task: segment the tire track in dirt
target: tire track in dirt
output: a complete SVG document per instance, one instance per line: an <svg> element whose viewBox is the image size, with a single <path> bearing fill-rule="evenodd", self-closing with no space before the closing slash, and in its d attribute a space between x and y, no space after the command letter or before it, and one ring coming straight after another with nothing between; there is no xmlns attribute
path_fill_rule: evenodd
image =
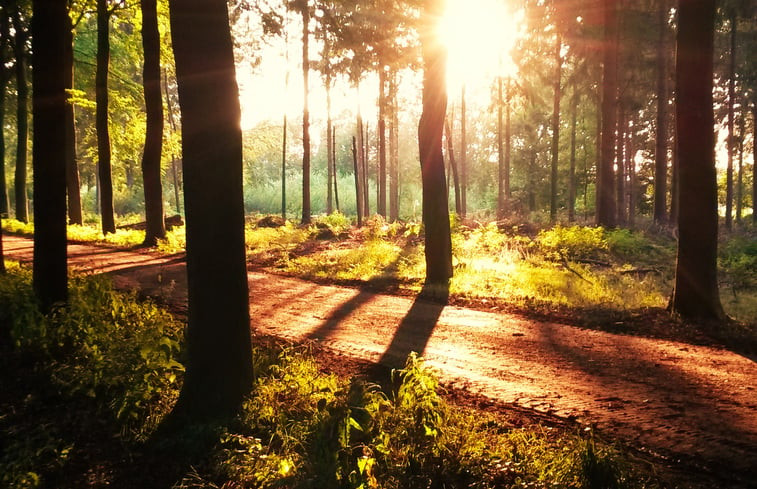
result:
<svg viewBox="0 0 757 489"><path fill-rule="evenodd" d="M251 271L250 282L252 328L257 332L296 341L313 340L336 352L393 367L402 366L410 351L421 352L444 382L499 401L591 425L648 452L684 459L709 471L734 474L734 484L753 488L757 454L757 365L753 360L725 350L670 341L622 335L550 323L543 323L508 314L484 312L342 287L317 284L293 278ZM69 245L70 265L91 272L111 272L118 287L135 288L179 306L186 302L186 278L181 256L166 256L144 251L122 251L87 245ZM23 260L31 260L31 240L6 235L6 255Z"/></svg>

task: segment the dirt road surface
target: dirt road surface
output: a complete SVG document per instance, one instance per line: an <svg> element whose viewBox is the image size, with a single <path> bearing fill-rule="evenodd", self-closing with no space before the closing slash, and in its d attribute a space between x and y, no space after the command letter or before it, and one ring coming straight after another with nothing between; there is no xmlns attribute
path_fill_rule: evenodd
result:
<svg viewBox="0 0 757 489"><path fill-rule="evenodd" d="M249 272L252 330L294 341L313 340L328 349L351 358L399 367L411 351L421 352L447 385L488 397L502 404L525 408L598 428L599 432L615 437L642 451L705 473L730 474L727 487L757 487L757 364L754 359L717 348L589 330L564 325L538 322L507 314L478 311L344 287L324 285L262 272ZM180 307L186 304L186 278L182 255L165 256L145 251L125 251L89 245L70 244L69 261L71 268L94 273L110 273L118 287L135 288ZM24 262L32 259L32 242L28 239L5 235L5 255Z"/></svg>

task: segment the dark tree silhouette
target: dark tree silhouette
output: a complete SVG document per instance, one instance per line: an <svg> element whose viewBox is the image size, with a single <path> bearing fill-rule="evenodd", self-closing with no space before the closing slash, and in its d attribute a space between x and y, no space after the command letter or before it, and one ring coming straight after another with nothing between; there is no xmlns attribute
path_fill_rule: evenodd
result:
<svg viewBox="0 0 757 489"><path fill-rule="evenodd" d="M714 157L714 121L712 96L714 19L716 6L716 0L681 0L679 7L676 71L676 125L678 137L679 179L679 203L678 226L679 232L678 255L672 309L686 319L711 321L725 319L719 296L717 278L717 247L718 225L716 173Z"/></svg>
<svg viewBox="0 0 757 489"><path fill-rule="evenodd" d="M97 0L97 46L96 69L96 121L100 207L103 233L115 233L115 225L113 203L113 193L111 159L111 152L108 117L109 96L108 91L108 76L110 53L109 26L111 16L113 11L108 8L107 0Z"/></svg>
<svg viewBox="0 0 757 489"><path fill-rule="evenodd" d="M14 39L15 72L16 76L17 98L17 112L16 116L17 124L16 162L14 179L15 201L15 211L16 219L23 222L28 222L27 173L28 131L28 92L26 54L27 32L22 22L18 3L13 13Z"/></svg>
<svg viewBox="0 0 757 489"><path fill-rule="evenodd" d="M32 47L34 54L33 73L33 165L34 175L33 184L35 233L34 238L33 287L43 312L49 311L53 305L67 300L66 213L66 180L64 151L66 146L65 133L66 106L65 45L68 23L67 0L33 0L32 35Z"/></svg>
<svg viewBox="0 0 757 489"><path fill-rule="evenodd" d="M426 284L446 284L453 275L449 217L442 147L442 139L447 103L446 85L445 81L446 55L444 48L434 36L432 27L442 14L444 5L438 0L425 0L424 5L424 23L421 38L423 54L423 107L418 130L419 148L422 176L423 198L422 209L425 237Z"/></svg>
<svg viewBox="0 0 757 489"><path fill-rule="evenodd" d="M161 164L163 128L164 123L160 81L160 44L157 13L157 0L141 0L141 8L143 20L142 33L142 39L144 54L143 80L146 112L146 135L142 163L142 170L144 189L146 224L146 232L144 244L148 246L156 246L158 240L164 238L166 234L164 216L160 162Z"/></svg>
<svg viewBox="0 0 757 489"><path fill-rule="evenodd" d="M603 66L601 113L601 131L600 158L597 174L597 211L596 220L598 225L614 227L616 223L616 208L614 178L614 149L616 125L617 63L618 48L617 43L617 0L603 0L604 18Z"/></svg>
<svg viewBox="0 0 757 489"><path fill-rule="evenodd" d="M83 221L80 191L80 180L78 166L76 159L76 148L75 115L74 104L69 102L66 106L66 146L65 153L67 197L69 223L82 225ZM69 16L66 28L65 59L66 90L74 88L74 45L73 26Z"/></svg>
<svg viewBox="0 0 757 489"><path fill-rule="evenodd" d="M6 88L10 80L11 74L10 69L5 65L11 57L9 20L7 13L7 8L3 3L3 10L0 16L0 127L5 127L5 112ZM5 144L4 131L0 131L0 217L4 218L8 218L10 209L5 172Z"/></svg>
<svg viewBox="0 0 757 489"><path fill-rule="evenodd" d="M188 366L185 380L174 414L192 420L218 419L236 411L252 384L252 369L248 288L245 264L244 217L242 186L242 151L241 118L226 0L171 0L170 16L181 112L187 242L187 265L189 312L187 336Z"/></svg>
<svg viewBox="0 0 757 489"><path fill-rule="evenodd" d="M658 0L658 35L656 56L657 72L656 86L657 110L656 114L655 155L654 200L654 221L658 224L666 223L667 165L667 147L668 142L667 125L667 69L666 52L667 14L668 16L667 0Z"/></svg>

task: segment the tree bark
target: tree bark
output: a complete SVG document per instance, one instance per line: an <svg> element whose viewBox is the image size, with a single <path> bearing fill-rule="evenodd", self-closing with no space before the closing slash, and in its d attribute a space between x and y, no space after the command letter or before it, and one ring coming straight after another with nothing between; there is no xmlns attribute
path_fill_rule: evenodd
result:
<svg viewBox="0 0 757 489"><path fill-rule="evenodd" d="M302 43L302 62L303 84L303 120L302 124L303 142L303 150L302 169L303 173L302 182L303 187L302 198L302 216L301 223L306 224L311 222L310 170L311 162L309 106L308 98L309 94L309 31L310 13L308 0L302 0L301 11L303 24Z"/></svg>
<svg viewBox="0 0 757 489"><path fill-rule="evenodd" d="M34 53L33 73L33 172L34 219L35 227L34 240L33 283L34 291L43 312L49 312L54 305L67 302L66 179L65 159L61 158L66 148L66 82L65 61L66 39L69 22L66 0L33 0L32 35L32 49Z"/></svg>
<svg viewBox="0 0 757 489"><path fill-rule="evenodd" d="M160 84L160 42L157 13L157 0L141 0L141 7L143 20L142 37L144 56L143 80L146 111L146 135L142 163L142 170L144 190L146 222L146 234L144 242L146 246L156 246L159 239L164 239L166 235L163 204L163 195L161 177L161 165L163 126L164 122L162 100Z"/></svg>
<svg viewBox="0 0 757 489"><path fill-rule="evenodd" d="M248 287L245 258L241 116L226 1L222 0L170 0L170 16L181 111L187 237L188 327L187 331L188 365L185 380L174 412L180 418L196 421L223 418L236 412L252 385L252 367Z"/></svg>
<svg viewBox="0 0 757 489"><path fill-rule="evenodd" d="M455 210L458 215L461 215L461 205L460 184L456 160L455 158L453 140L453 134L449 122L449 120L445 119L445 128L447 147L447 152L449 160L449 165L453 179L453 182L455 194Z"/></svg>
<svg viewBox="0 0 757 489"><path fill-rule="evenodd" d="M16 219L23 222L28 223L27 171L28 133L28 93L26 58L26 44L27 34L22 25L17 6L13 16L13 21L15 32L14 52L16 60L15 66L17 95L17 133L16 162L14 179L15 195L15 211Z"/></svg>
<svg viewBox="0 0 757 489"><path fill-rule="evenodd" d="M8 15L4 12L0 17L0 128L5 127L5 113L6 89L11 76L10 71L5 65L10 57L10 33ZM0 218L9 218L10 206L7 183L5 173L5 158L6 152L4 135L4 131L0 130Z"/></svg>
<svg viewBox="0 0 757 489"><path fill-rule="evenodd" d="M559 142L560 124L561 77L562 73L562 60L561 56L562 44L562 40L560 34L556 32L555 52L554 54L556 63L553 84L553 106L552 129L551 161L550 216L550 221L554 224L557 219L557 199L558 177Z"/></svg>
<svg viewBox="0 0 757 489"><path fill-rule="evenodd" d="M627 123L624 103L621 100L618 104L617 140L616 141L616 174L615 178L616 188L616 207L617 213L616 220L616 224L622 226L626 224L625 187L626 176L625 171L625 137L627 129Z"/></svg>
<svg viewBox="0 0 757 489"><path fill-rule="evenodd" d="M389 217L391 221L395 221L399 219L399 164L398 141L398 118L397 95L397 86L396 73L393 72L390 78L389 91L390 108L391 108L389 119L390 123L389 130Z"/></svg>
<svg viewBox="0 0 757 489"><path fill-rule="evenodd" d="M667 140L668 136L667 125L667 93L666 46L667 16L668 12L667 5L667 0L659 0L658 11L658 36L656 58L657 69L656 92L657 103L655 145L654 205L653 214L655 223L659 225L666 223L667 216L666 209L667 179Z"/></svg>
<svg viewBox="0 0 757 489"><path fill-rule="evenodd" d="M497 78L497 154L498 158L497 175L497 219L503 219L505 211L505 188L504 184L505 174L505 158L503 140L503 132L504 128L503 119L503 110L504 106L503 93L503 81L501 76Z"/></svg>
<svg viewBox="0 0 757 489"><path fill-rule="evenodd" d="M464 219L467 214L467 199L468 177L467 144L467 110L465 85L463 84L461 91L461 135L460 158L461 190L461 215Z"/></svg>
<svg viewBox="0 0 757 489"><path fill-rule="evenodd" d="M335 205L337 212L341 212L340 207L338 189L338 177L336 165L336 128L332 126L331 137L330 135L332 153L331 157L333 168L333 185Z"/></svg>
<svg viewBox="0 0 757 489"><path fill-rule="evenodd" d="M735 191L735 199L736 203L735 216L736 223L740 226L742 224L743 204L743 190L744 168L744 146L745 126L746 112L742 111L739 122L739 135L737 143L738 149L738 156L737 177Z"/></svg>
<svg viewBox="0 0 757 489"><path fill-rule="evenodd" d="M734 124L735 88L736 43L737 25L735 11L730 14L730 46L728 74L728 89L727 122L728 133L727 138L727 154L725 224L726 230L732 230L733 216L734 185L733 176L734 142L735 141Z"/></svg>
<svg viewBox="0 0 757 489"><path fill-rule="evenodd" d="M717 246L718 226L716 173L714 157L714 121L712 97L714 20L716 7L716 0L681 0L679 7L676 74L676 104L680 183L680 202L678 224L679 233L678 254L672 309L687 320L708 321L721 321L725 316L719 297L717 278Z"/></svg>
<svg viewBox="0 0 757 489"><path fill-rule="evenodd" d="M178 171L179 159L173 154L171 154L171 167L174 193L175 205L177 213L181 214L182 210L180 198L179 180L178 176L179 170ZM163 73L164 90L166 99L167 113L171 131L175 133L177 129L173 114L173 110L168 88L168 74L164 68Z"/></svg>
<svg viewBox="0 0 757 489"><path fill-rule="evenodd" d="M614 182L614 149L616 125L617 66L617 0L603 0L604 10L603 76L602 85L600 158L597 174L597 198L596 221L598 225L613 228L616 224L616 206Z"/></svg>
<svg viewBox="0 0 757 489"><path fill-rule="evenodd" d="M378 202L377 203L377 213L383 217L387 217L386 206L386 171L387 167L386 134L386 82L386 74L382 63L379 67L379 92L378 109L379 113L377 129L378 133L379 157L379 163L377 179Z"/></svg>
<svg viewBox="0 0 757 489"><path fill-rule="evenodd" d="M754 142L757 141L757 100L752 101L753 136L753 154L752 177L752 218L753 224L757 224L757 144Z"/></svg>
<svg viewBox="0 0 757 489"><path fill-rule="evenodd" d="M80 191L80 178L76 155L75 108L73 102L67 101L66 106L66 146L65 153L67 198L68 206L68 216L70 224L82 225L83 221ZM74 75L73 26L69 16L67 19L65 49L65 66L66 90L74 89Z"/></svg>
<svg viewBox="0 0 757 489"><path fill-rule="evenodd" d="M577 111L578 97L574 92L571 102L571 112L570 141L570 164L569 171L568 194L568 222L575 222L576 181L576 141L577 119Z"/></svg>
<svg viewBox="0 0 757 489"><path fill-rule="evenodd" d="M505 126L505 148L504 171L504 186L506 211L508 210L510 200L512 196L510 180L512 149L511 151L512 141L511 116L512 112L512 78L508 76L506 90L506 103Z"/></svg>
<svg viewBox="0 0 757 489"><path fill-rule="evenodd" d="M332 183L335 177L334 172L333 150L332 141L332 132L333 124L331 112L331 81L329 76L326 76L326 83L327 117L326 137L327 147L327 204L326 213L330 215L333 213L333 194Z"/></svg>
<svg viewBox="0 0 757 489"><path fill-rule="evenodd" d="M442 149L442 138L447 102L445 77L446 63L446 54L441 44L431 33L430 24L440 17L443 11L443 2L439 0L426 0L423 14L426 25L421 40L423 56L423 107L418 129L419 151L421 166L423 194L423 221L425 232L426 283L447 285L453 274L450 229L448 203L445 188L444 161Z"/></svg>
<svg viewBox="0 0 757 489"><path fill-rule="evenodd" d="M100 205L103 234L115 233L115 225L113 203L113 193L108 114L109 97L108 90L108 77L110 49L109 38L109 25L111 14L107 6L107 0L97 0L97 43L96 76L96 121L98 156L98 164Z"/></svg>
<svg viewBox="0 0 757 489"><path fill-rule="evenodd" d="M359 161L356 137L353 135L352 142L352 150L354 171L356 203L357 225L360 229L363 223L362 200L362 181Z"/></svg>

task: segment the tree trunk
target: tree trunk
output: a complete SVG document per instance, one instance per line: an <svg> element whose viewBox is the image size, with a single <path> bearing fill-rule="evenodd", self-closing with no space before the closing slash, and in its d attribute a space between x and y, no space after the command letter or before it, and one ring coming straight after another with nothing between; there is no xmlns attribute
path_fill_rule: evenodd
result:
<svg viewBox="0 0 757 489"><path fill-rule="evenodd" d="M6 91L10 77L10 71L5 65L10 57L9 49L10 37L9 23L7 14L4 12L0 17L0 128L5 128L5 111ZM4 131L0 129L0 218L8 218L10 211L10 205L6 178L5 173L5 146Z"/></svg>
<svg viewBox="0 0 757 489"><path fill-rule="evenodd" d="M617 0L603 0L604 10L603 76L602 85L601 120L601 137L600 158L597 175L597 225L613 228L616 224L616 206L614 182L614 149L616 125L617 66L618 43L617 34Z"/></svg>
<svg viewBox="0 0 757 489"><path fill-rule="evenodd" d="M23 222L28 222L27 173L28 127L28 92L26 58L26 46L27 33L23 28L18 10L15 10L13 18L15 37L14 49L16 61L15 65L17 94L17 141L15 175L14 185L15 189L15 211L16 219Z"/></svg>
<svg viewBox="0 0 757 489"><path fill-rule="evenodd" d="M377 190L378 192L377 213L383 217L387 217L386 208L386 170L387 166L386 143L386 82L386 73L381 64L379 67L379 92L378 109L379 113L377 131L378 131L379 159Z"/></svg>
<svg viewBox="0 0 757 489"><path fill-rule="evenodd" d="M570 159L568 190L568 222L575 222L576 181L575 175L576 169L576 141L577 119L577 111L578 97L574 92L571 103Z"/></svg>
<svg viewBox="0 0 757 489"><path fill-rule="evenodd" d="M676 74L676 104L680 183L679 231L678 254L672 309L687 320L721 321L725 316L719 297L717 275L717 246L718 226L716 173L714 157L714 121L712 97L714 20L716 7L716 0L681 0L679 7Z"/></svg>
<svg viewBox="0 0 757 489"><path fill-rule="evenodd" d="M32 35L32 49L34 53L33 73L33 171L34 221L35 225L33 271L33 287L43 312L49 312L55 304L65 303L67 297L66 181L65 159L61 158L66 148L66 82L65 57L67 32L69 23L66 0L33 0Z"/></svg>
<svg viewBox="0 0 757 489"><path fill-rule="evenodd" d="M618 118L617 129L616 152L616 194L615 192L617 214L616 223L622 227L626 222L625 193L625 182L626 178L625 171L625 138L627 127L625 108L623 102L619 102L618 107Z"/></svg>
<svg viewBox="0 0 757 489"><path fill-rule="evenodd" d="M727 158L725 226L728 231L732 230L733 214L733 171L734 143L735 139L734 128L735 83L735 71L736 43L737 25L735 12L732 12L730 18L730 49L728 73L728 89L727 122L728 131L727 140Z"/></svg>
<svg viewBox="0 0 757 489"><path fill-rule="evenodd" d="M467 199L468 177L467 144L467 118L466 95L465 85L463 84L461 91L461 135L460 158L461 188L461 215L464 219L467 214Z"/></svg>
<svg viewBox="0 0 757 489"><path fill-rule="evenodd" d="M332 181L335 181L333 156L332 135L333 122L331 112L331 84L330 77L327 75L326 82L327 118L326 136L327 148L327 200L326 213L329 215L333 213L333 196Z"/></svg>
<svg viewBox="0 0 757 489"><path fill-rule="evenodd" d="M497 78L497 154L498 158L497 175L497 219L503 219L505 211L505 189L504 185L505 173L505 166L504 161L505 159L503 141L503 110L504 106L503 93L503 81L501 76Z"/></svg>
<svg viewBox="0 0 757 489"><path fill-rule="evenodd" d="M188 349L188 366L185 379L175 412L191 421L223 418L236 412L252 385L252 367L248 288L245 259L241 117L226 2L222 0L170 0L170 16L182 120L187 245L188 313L187 343Z"/></svg>
<svg viewBox="0 0 757 489"><path fill-rule="evenodd" d="M426 32L421 39L423 55L423 107L418 129L419 149L422 175L423 211L423 222L425 229L426 284L447 284L453 274L450 229L448 205L445 190L444 160L442 149L442 138L447 102L445 80L446 54L439 41ZM427 23L440 17L444 5L438 0L426 0L423 14ZM434 31L429 28L428 32Z"/></svg>
<svg viewBox="0 0 757 489"><path fill-rule="evenodd" d="M336 209L337 212L341 212L340 207L338 189L338 177L336 165L336 128L332 126L331 137L330 135L332 153L331 157L333 168L333 183L334 197Z"/></svg>
<svg viewBox="0 0 757 489"><path fill-rule="evenodd" d="M666 45L665 41L667 28L667 0L659 0L658 11L658 37L656 59L657 69L656 92L657 103L655 145L654 207L653 213L655 223L662 226L666 221L667 165L667 140L668 136L667 125L667 98Z"/></svg>
<svg viewBox="0 0 757 489"><path fill-rule="evenodd" d="M177 213L181 214L180 194L178 172L178 158L173 153L171 156L171 165L175 204ZM166 99L167 113L171 132L176 132L177 128L174 120L171 100L168 89L168 74L164 68L163 72L164 90Z"/></svg>
<svg viewBox="0 0 757 489"><path fill-rule="evenodd" d="M146 112L146 135L142 163L142 170L144 190L146 222L146 234L144 244L148 246L156 246L159 239L164 239L166 235L164 216L161 174L161 163L163 128L163 109L160 85L160 42L157 17L157 0L141 0L141 7L143 20L142 33L142 38L144 53L144 62L143 77Z"/></svg>
<svg viewBox="0 0 757 489"><path fill-rule="evenodd" d="M634 158L635 152L635 136L633 128L636 128L635 119L629 120L629 129L626 133L626 149L625 153L626 163L626 172L628 176L627 191L627 220L629 227L633 228L635 224L636 210L636 190L637 186L636 177L636 171Z"/></svg>
<svg viewBox="0 0 757 489"><path fill-rule="evenodd" d="M757 100L752 101L753 136L753 154L752 177L752 218L753 224L757 224L757 143L754 142L757 141Z"/></svg>
<svg viewBox="0 0 757 489"><path fill-rule="evenodd" d="M739 122L739 137L737 142L738 148L738 159L737 176L735 192L736 207L735 214L736 223L740 226L742 222L743 206L743 190L744 168L744 144L746 111L742 111Z"/></svg>
<svg viewBox="0 0 757 489"><path fill-rule="evenodd" d="M553 92L553 108L552 131L551 164L551 169L550 210L550 219L551 223L555 223L557 218L557 199L558 177L559 142L560 124L561 77L562 73L562 59L561 55L562 45L562 40L560 34L556 32L555 53L554 52L556 65L555 70Z"/></svg>
<svg viewBox="0 0 757 489"><path fill-rule="evenodd" d="M368 152L369 144L369 136L367 124L361 124L362 132L361 145L360 149L362 153L363 199L363 207L364 217L367 218L370 214L370 192L368 172L369 158Z"/></svg>
<svg viewBox="0 0 757 489"><path fill-rule="evenodd" d="M447 150L449 161L449 165L453 179L453 182L455 194L455 210L458 215L461 215L461 205L460 184L456 160L455 157L453 143L453 134L449 122L449 120L445 119L445 130L446 134Z"/></svg>
<svg viewBox="0 0 757 489"><path fill-rule="evenodd" d="M309 104L308 100L309 94L309 30L310 12L307 0L303 0L302 10L301 14L303 23L302 44L302 62L303 84L303 120L302 124L303 136L303 150L302 169L303 173L302 182L303 187L302 196L302 216L301 223L306 224L311 223L310 168L311 164L310 143L310 135Z"/></svg>
<svg viewBox="0 0 757 489"><path fill-rule="evenodd" d="M390 78L389 89L390 112L389 119L389 220L394 221L399 220L399 173L398 142L398 127L397 86L396 73L393 72Z"/></svg>
<svg viewBox="0 0 757 489"><path fill-rule="evenodd" d="M111 160L111 150L109 134L108 110L109 100L108 88L109 52L110 48L109 41L109 24L111 13L107 7L107 0L97 0L97 26L96 93L96 121L98 156L98 168L100 192L100 203L103 234L115 233L115 225L113 205L113 194Z"/></svg>
<svg viewBox="0 0 757 489"><path fill-rule="evenodd" d="M73 102L66 102L66 143L65 156L68 211L69 223L81 225L83 221L80 191L80 178L76 155L75 108ZM74 77L73 26L69 16L66 32L65 52L66 90L74 89Z"/></svg>
<svg viewBox="0 0 757 489"><path fill-rule="evenodd" d="M512 196L510 179L511 167L511 159L512 133L511 124L512 102L512 78L508 77L507 81L506 94L505 134L505 149L504 172L504 187L506 206L506 210L508 210L510 200Z"/></svg>
<svg viewBox="0 0 757 489"><path fill-rule="evenodd" d="M677 130L677 122L674 123L676 130L673 135L672 167L671 184L670 223L677 223L679 214L679 191L680 187L679 182L680 179L679 174L679 161L678 144L679 138ZM675 121L675 114L674 116L674 121Z"/></svg>
<svg viewBox="0 0 757 489"><path fill-rule="evenodd" d="M363 222L362 201L362 182L358 152L356 137L353 135L352 142L352 150L354 171L356 203L357 225L358 227L362 227Z"/></svg>

